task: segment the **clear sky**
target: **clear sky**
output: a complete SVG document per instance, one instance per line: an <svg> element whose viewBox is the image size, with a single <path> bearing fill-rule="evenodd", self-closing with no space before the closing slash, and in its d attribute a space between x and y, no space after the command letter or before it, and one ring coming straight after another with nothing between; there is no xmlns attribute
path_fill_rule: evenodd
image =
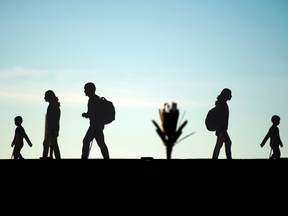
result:
<svg viewBox="0 0 288 216"><path fill-rule="evenodd" d="M47 1L13 0L7 1L1 0L0 8L0 159L9 159L12 153L11 143L15 132L14 117L20 115L24 118L23 126L33 144L32 149L25 143L21 154L26 158L38 158L42 155L43 145L44 117L48 104L44 100L45 90L53 90L61 102L60 134L58 140L62 158L80 158L83 138L90 123L80 115L86 111L88 98L84 94L84 83L91 81L96 84L98 95L103 96L112 101L116 108L116 121L106 126L104 131L111 158L139 158L147 155L156 158L165 158L165 149L151 122L152 118L160 123L158 112L164 102L176 102L181 114L186 111L184 119L188 119L188 125L184 128L183 135L196 131L196 133L174 147L171 158L211 158L216 140L215 133L207 131L204 122L207 113L214 105L216 98L224 87L231 88L233 98L229 101L230 115L228 132L232 141L232 158L268 158L270 149L268 142L262 149L260 144L271 125L271 118L275 113L281 117L280 134L284 146L281 150L282 157L288 157L288 39L288 0L232 0L150 1L94 1L53 0ZM90 158L103 158L94 140ZM224 147L220 154L220 158L225 158Z"/></svg>

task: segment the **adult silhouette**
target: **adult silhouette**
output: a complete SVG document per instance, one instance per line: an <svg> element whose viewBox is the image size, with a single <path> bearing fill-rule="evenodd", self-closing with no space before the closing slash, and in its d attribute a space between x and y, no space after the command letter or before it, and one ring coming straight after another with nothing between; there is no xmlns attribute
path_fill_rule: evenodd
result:
<svg viewBox="0 0 288 216"><path fill-rule="evenodd" d="M57 139L59 135L59 131L60 127L59 124L61 111L60 113L60 105L59 100L56 96L54 92L51 90L49 90L45 92L45 98L44 96L45 101L50 103L49 104L47 109L46 120L46 129L45 134L46 132L45 138L43 144L43 158L47 158L50 144L52 148L56 159L61 159L60 152Z"/></svg>
<svg viewBox="0 0 288 216"><path fill-rule="evenodd" d="M91 146L90 145L91 141L95 138L99 147L100 147L101 152L104 159L109 159L109 154L108 149L105 143L103 131L104 129L105 120L104 118L105 114L102 112L106 112L104 111L102 106L101 99L98 95L95 94L96 88L96 87L93 82L88 82L90 83L85 84L84 89L85 95L89 97L88 104L88 110L86 113L82 113L82 117L91 119L90 120L90 125L84 138L83 141L82 155L81 158L84 159L88 159L89 154Z"/></svg>
<svg viewBox="0 0 288 216"><path fill-rule="evenodd" d="M224 88L218 97L217 96L217 100L215 103L216 107L215 108L215 114L216 116L214 120L218 122L214 125L217 125L216 130L217 141L214 149L212 159L217 159L219 155L220 150L223 145L224 142L225 144L225 151L227 159L232 159L231 152L231 145L232 143L227 131L228 130L229 110L227 103L227 101L231 99L232 98L232 94L230 89L225 88L225 90Z"/></svg>

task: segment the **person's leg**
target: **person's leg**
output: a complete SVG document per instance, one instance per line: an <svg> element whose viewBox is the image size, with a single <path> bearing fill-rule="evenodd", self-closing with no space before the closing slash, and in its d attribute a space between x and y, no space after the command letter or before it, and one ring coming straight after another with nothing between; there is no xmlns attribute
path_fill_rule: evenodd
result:
<svg viewBox="0 0 288 216"><path fill-rule="evenodd" d="M49 148L51 140L51 133L49 132L47 132L45 136L45 140L43 142L43 152L42 156L43 158L47 158L49 150Z"/></svg>
<svg viewBox="0 0 288 216"><path fill-rule="evenodd" d="M217 137L217 139L215 147L213 153L212 159L217 159L219 155L220 151L221 148L223 144L222 133L220 133Z"/></svg>
<svg viewBox="0 0 288 216"><path fill-rule="evenodd" d="M54 134L54 132L52 132L51 141L51 145L56 159L61 159L60 152L58 144L57 138Z"/></svg>
<svg viewBox="0 0 288 216"><path fill-rule="evenodd" d="M82 154L81 158L84 159L88 159L89 153L90 144L93 139L95 136L94 130L90 127L89 127L85 136L83 140Z"/></svg>
<svg viewBox="0 0 288 216"><path fill-rule="evenodd" d="M15 146L13 150L13 157L15 160L20 159L19 157L20 151L19 147L16 145Z"/></svg>
<svg viewBox="0 0 288 216"><path fill-rule="evenodd" d="M230 138L226 130L224 133L223 131L223 139L225 144L225 148L226 158L228 159L232 159L231 147L232 143Z"/></svg>
<svg viewBox="0 0 288 216"><path fill-rule="evenodd" d="M107 147L105 143L104 137L103 130L95 130L95 136L97 143L100 148L102 155L104 159L109 159L109 152Z"/></svg>
<svg viewBox="0 0 288 216"><path fill-rule="evenodd" d="M21 154L19 150L19 153L18 158L20 159L24 159L24 158Z"/></svg>
<svg viewBox="0 0 288 216"><path fill-rule="evenodd" d="M15 146L13 151L14 159L24 159L20 152L23 147L23 143L17 143Z"/></svg>
<svg viewBox="0 0 288 216"><path fill-rule="evenodd" d="M52 145L49 145L49 151L48 149L49 154L49 158L53 158L53 150Z"/></svg>
<svg viewBox="0 0 288 216"><path fill-rule="evenodd" d="M279 159L281 154L280 151L279 147L274 147L273 149L273 153L270 159Z"/></svg>

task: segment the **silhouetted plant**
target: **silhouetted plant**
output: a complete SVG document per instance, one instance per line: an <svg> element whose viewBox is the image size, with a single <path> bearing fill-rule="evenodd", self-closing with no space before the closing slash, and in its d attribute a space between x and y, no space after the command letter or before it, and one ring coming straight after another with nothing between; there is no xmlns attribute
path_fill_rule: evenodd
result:
<svg viewBox="0 0 288 216"><path fill-rule="evenodd" d="M171 159L171 155L173 146L194 133L194 132L186 136L179 141L177 142L178 139L182 133L182 129L185 127L188 122L186 119L182 125L180 121L180 126L177 130L177 124L179 115L179 111L177 108L177 104L173 102L171 108L168 103L164 103L163 105L163 109L159 111L160 118L161 122L161 129L158 125L153 119L152 121L153 123L156 127L156 131L157 133L160 137L166 147L166 153L167 159Z"/></svg>

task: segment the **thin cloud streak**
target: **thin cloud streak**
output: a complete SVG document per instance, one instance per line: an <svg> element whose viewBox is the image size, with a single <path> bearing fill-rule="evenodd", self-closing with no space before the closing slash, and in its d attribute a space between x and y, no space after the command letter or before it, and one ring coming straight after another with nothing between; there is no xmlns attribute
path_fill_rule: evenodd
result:
<svg viewBox="0 0 288 216"><path fill-rule="evenodd" d="M0 91L0 98L8 98L19 99L38 100L43 100L44 97L39 95L23 94L22 93L8 92Z"/></svg>
<svg viewBox="0 0 288 216"><path fill-rule="evenodd" d="M217 88L219 84L208 80L190 80L184 79L169 81L162 78L160 83L157 78L129 79L134 76L132 72L126 72L123 76L111 78L109 74L94 70L71 70L67 69L57 70L42 70L18 67L8 69L0 69L0 81L1 87L0 94L0 98L10 98L30 100L43 100L45 91L49 89L54 90L59 99L62 103L86 104L88 99L84 94L83 87L86 82L96 80L101 84L99 88L99 95L104 97L113 102L115 106L128 107L162 108L162 103L169 102L171 99L182 107L206 107L210 105L206 100L197 96L196 92L201 92L202 96L209 93L202 87L207 86ZM195 100L187 100L191 98ZM119 93L122 96L118 97ZM166 94L167 98L164 98Z"/></svg>
<svg viewBox="0 0 288 216"><path fill-rule="evenodd" d="M155 103L149 102L142 100L136 100L121 98L113 99L111 99L111 100L115 106L132 107L144 107L149 108L151 107L156 108L159 106ZM30 100L37 101L41 100L42 101L44 100L44 96L36 95L11 92L8 92L0 91L0 98L5 99L10 98L8 99L27 100L25 101ZM87 98L80 95L74 94L70 94L68 95L58 95L61 102L61 103L78 104L87 104Z"/></svg>

